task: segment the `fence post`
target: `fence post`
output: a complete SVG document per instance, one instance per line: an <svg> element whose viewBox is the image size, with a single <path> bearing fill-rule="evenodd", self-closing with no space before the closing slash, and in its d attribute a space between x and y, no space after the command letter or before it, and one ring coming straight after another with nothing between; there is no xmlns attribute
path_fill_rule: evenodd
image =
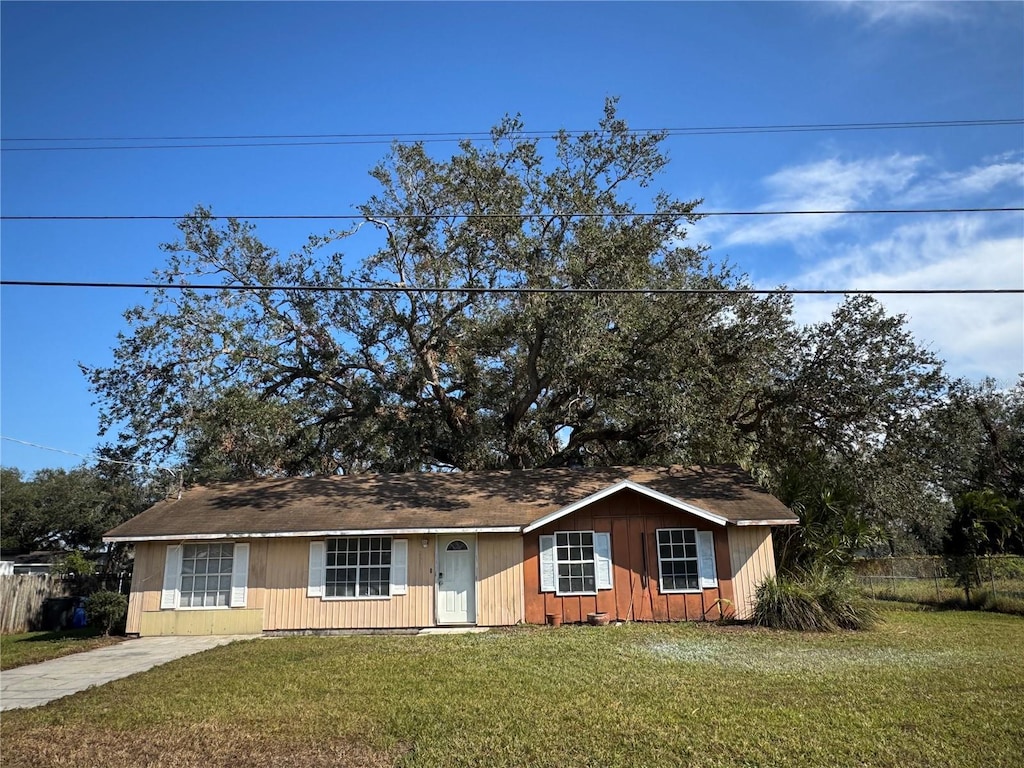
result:
<svg viewBox="0 0 1024 768"><path fill-rule="evenodd" d="M993 601L997 596L996 587L995 583L994 574L994 567L993 560L990 554L988 558L989 563L990 575L990 580L992 591Z"/></svg>
<svg viewBox="0 0 1024 768"><path fill-rule="evenodd" d="M937 559L932 559L933 572L933 576L936 592L936 602L941 604L941 596L939 584L939 564Z"/></svg>

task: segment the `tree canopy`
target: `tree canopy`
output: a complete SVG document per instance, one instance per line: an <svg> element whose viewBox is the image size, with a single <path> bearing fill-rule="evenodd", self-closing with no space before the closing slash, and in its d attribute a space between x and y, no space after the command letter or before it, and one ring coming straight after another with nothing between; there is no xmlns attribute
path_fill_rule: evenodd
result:
<svg viewBox="0 0 1024 768"><path fill-rule="evenodd" d="M70 550L93 552L100 550L104 532L138 513L163 496L167 489L151 482L139 471L124 465L101 464L95 467L83 466L72 469L42 469L27 479L17 468L0 468L0 545L5 551Z"/></svg>
<svg viewBox="0 0 1024 768"><path fill-rule="evenodd" d="M779 488L789 468L813 465L823 475L838 467L865 515L895 531L908 526L923 498L939 504L944 496L921 432L922 419L946 401L948 383L939 360L912 337L902 316L889 314L870 296L848 296L826 321L800 326L788 296L745 293L749 279L687 237L701 203L652 190L668 161L660 134L630 131L611 100L595 130L579 135L557 134L550 146L527 134L519 117L505 117L484 147L465 141L450 158L433 158L421 144L397 144L372 173L379 190L357 208L378 243L359 259L337 250L354 231L313 235L302 248L284 255L261 242L252 224L218 217L202 206L179 222L180 240L166 246L167 263L154 278L182 289L152 288L150 304L131 308L111 366L84 368L101 407L101 427L146 458L181 457L194 479L244 478L280 474L641 464L739 462ZM615 289L705 289L698 293L616 293ZM564 289L560 292L482 292L474 289ZM197 283L220 282L222 291L189 288Z"/></svg>

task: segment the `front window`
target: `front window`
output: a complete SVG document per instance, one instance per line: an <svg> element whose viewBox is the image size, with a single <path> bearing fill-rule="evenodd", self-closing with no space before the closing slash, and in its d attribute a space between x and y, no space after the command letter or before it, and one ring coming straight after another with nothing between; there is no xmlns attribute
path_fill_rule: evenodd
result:
<svg viewBox="0 0 1024 768"><path fill-rule="evenodd" d="M326 597L387 597L390 593L392 542L390 537L330 538L326 543L326 570L325 593Z"/></svg>
<svg viewBox="0 0 1024 768"><path fill-rule="evenodd" d="M661 593L699 591L699 572L696 529L661 529L657 531Z"/></svg>
<svg viewBox="0 0 1024 768"><path fill-rule="evenodd" d="M557 593L561 595L572 594L596 594L594 536L593 532L556 532L556 539Z"/></svg>
<svg viewBox="0 0 1024 768"><path fill-rule="evenodd" d="M230 605L234 544L218 544L184 544L182 548L180 599L180 607L226 607Z"/></svg>

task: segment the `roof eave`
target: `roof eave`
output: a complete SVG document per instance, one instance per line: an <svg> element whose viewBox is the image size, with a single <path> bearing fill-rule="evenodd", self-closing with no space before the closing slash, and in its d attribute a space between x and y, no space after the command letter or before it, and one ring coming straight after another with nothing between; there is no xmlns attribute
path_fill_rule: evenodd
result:
<svg viewBox="0 0 1024 768"><path fill-rule="evenodd" d="M764 519L742 520L735 521L734 525L741 526L776 526L795 525L799 524L798 518L780 518L778 519Z"/></svg>
<svg viewBox="0 0 1024 768"><path fill-rule="evenodd" d="M522 533L522 526L483 526L469 527L432 527L365 529L336 529L326 530L262 532L242 531L207 533L182 533L151 535L105 535L102 540L106 543L136 543L156 541L167 541L274 538L312 538L358 536L376 536L491 533Z"/></svg>

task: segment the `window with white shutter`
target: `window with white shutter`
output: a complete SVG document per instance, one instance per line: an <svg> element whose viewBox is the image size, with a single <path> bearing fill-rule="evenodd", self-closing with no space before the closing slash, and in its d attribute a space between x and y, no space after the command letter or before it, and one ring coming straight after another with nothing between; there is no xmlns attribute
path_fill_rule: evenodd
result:
<svg viewBox="0 0 1024 768"><path fill-rule="evenodd" d="M334 538L310 543L309 571L307 596L325 599L386 599L391 596L408 594L408 540L383 536Z"/></svg>
<svg viewBox="0 0 1024 768"><path fill-rule="evenodd" d="M676 529L658 529L657 536L659 571L659 590L663 593L699 592L703 589L718 587L714 553L714 534L710 531L700 531L690 528L678 528Z"/></svg>
<svg viewBox="0 0 1024 768"><path fill-rule="evenodd" d="M540 588L542 592L555 592L558 596L581 595L596 595L598 590L613 589L610 533L589 531L560 531L550 535L539 535L540 557Z"/></svg>
<svg viewBox="0 0 1024 768"><path fill-rule="evenodd" d="M242 544L204 541L175 544L167 547L160 607L164 609L188 609L245 607L247 602L247 591L249 555L249 544Z"/></svg>

